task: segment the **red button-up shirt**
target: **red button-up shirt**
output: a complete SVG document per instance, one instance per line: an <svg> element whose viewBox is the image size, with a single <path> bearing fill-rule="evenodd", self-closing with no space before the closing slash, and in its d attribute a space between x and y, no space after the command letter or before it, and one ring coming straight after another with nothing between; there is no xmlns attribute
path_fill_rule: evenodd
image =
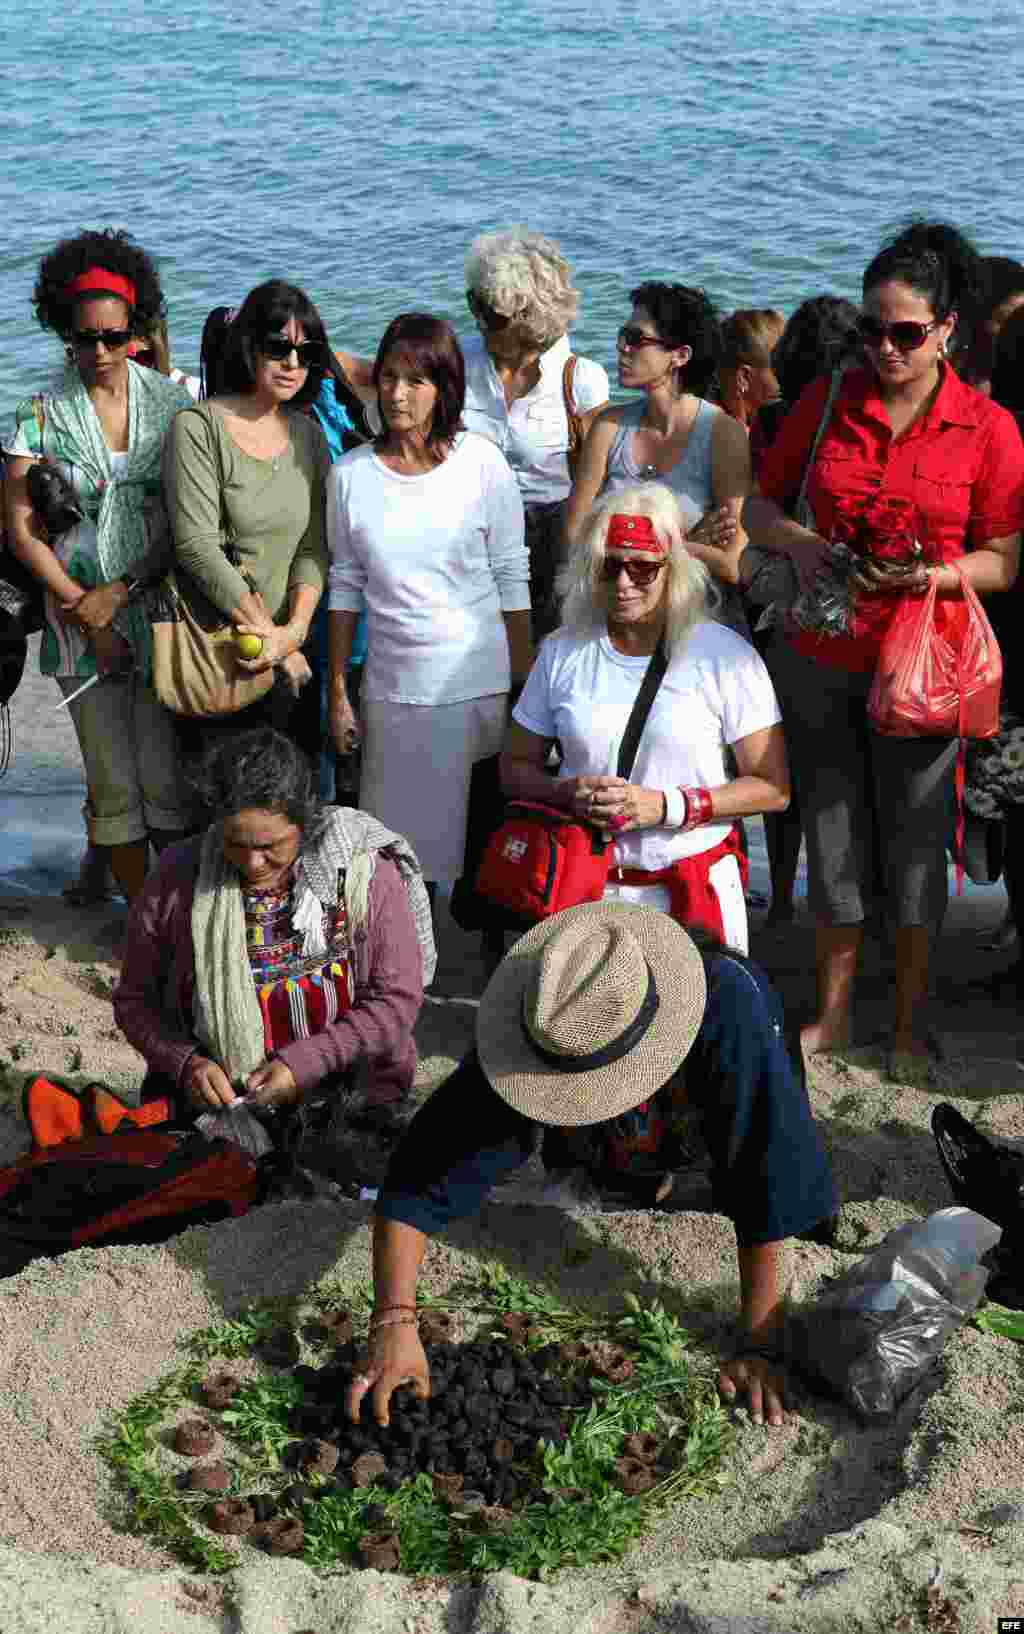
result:
<svg viewBox="0 0 1024 1634"><path fill-rule="evenodd" d="M895 438L873 371L858 368L845 374L829 424L821 440L808 482L807 497L819 532L829 538L838 499L865 499L879 492L911 498L918 510L921 542L927 561L947 563L991 540L1010 536L1024 530L1024 444L1012 415L964 383L945 365L939 391L927 412ZM821 377L804 391L763 457L758 479L761 492L784 508L794 502L799 492L805 463L826 403L829 381ZM868 625L867 633L855 638L797 634L793 639L798 649L829 664L855 671L873 670L882 637L899 600L896 596L860 597L857 620Z"/></svg>

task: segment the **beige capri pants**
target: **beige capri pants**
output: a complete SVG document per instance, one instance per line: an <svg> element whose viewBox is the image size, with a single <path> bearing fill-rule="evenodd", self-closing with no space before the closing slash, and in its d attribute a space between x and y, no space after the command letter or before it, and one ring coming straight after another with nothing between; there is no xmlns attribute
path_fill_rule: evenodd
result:
<svg viewBox="0 0 1024 1634"><path fill-rule="evenodd" d="M104 677L68 706L83 758L94 816L93 839L97 846L119 846L143 840L150 833L185 832L191 824L191 811L182 777L174 719L149 688L133 673ZM82 685L81 678L56 677L65 698Z"/></svg>

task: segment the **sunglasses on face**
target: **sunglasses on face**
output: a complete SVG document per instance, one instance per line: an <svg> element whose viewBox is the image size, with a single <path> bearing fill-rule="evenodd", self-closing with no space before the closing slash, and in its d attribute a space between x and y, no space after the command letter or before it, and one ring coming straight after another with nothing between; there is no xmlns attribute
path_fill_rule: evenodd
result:
<svg viewBox="0 0 1024 1634"><path fill-rule="evenodd" d="M653 584L665 565L664 561L655 562L638 560L614 555L606 555L600 567L600 580L612 583L617 582L624 568L631 584L639 588L646 588Z"/></svg>
<svg viewBox="0 0 1024 1634"><path fill-rule="evenodd" d="M258 344L259 351L270 360L280 362L287 361L294 350L300 367L307 369L315 366L322 361L322 346L316 342L296 343L286 336L272 334L264 337Z"/></svg>
<svg viewBox="0 0 1024 1634"><path fill-rule="evenodd" d="M927 323L904 321L888 323L863 314L858 320L857 327L861 343L871 347L878 347L887 339L896 350L904 353L916 350L923 346L930 332L937 327L941 320L933 320Z"/></svg>
<svg viewBox="0 0 1024 1634"><path fill-rule="evenodd" d="M503 329L512 321L509 316L497 312L478 295L471 290L466 293L467 303L472 314L489 330L495 331Z"/></svg>
<svg viewBox="0 0 1024 1634"><path fill-rule="evenodd" d="M637 350L653 345L668 350L673 348L658 336L649 335L637 326L628 324L622 326L618 332L617 343L620 348L630 350Z"/></svg>
<svg viewBox="0 0 1024 1634"><path fill-rule="evenodd" d="M88 330L74 331L72 338L75 349L94 349L101 343L109 350L120 349L127 345L132 337L132 331L128 329L105 329L103 330Z"/></svg>

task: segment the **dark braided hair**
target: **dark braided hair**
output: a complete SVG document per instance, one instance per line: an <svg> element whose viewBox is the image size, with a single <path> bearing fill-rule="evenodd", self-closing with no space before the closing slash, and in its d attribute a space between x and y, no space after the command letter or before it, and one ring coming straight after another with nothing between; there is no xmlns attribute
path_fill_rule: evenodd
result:
<svg viewBox="0 0 1024 1634"><path fill-rule="evenodd" d="M41 327L56 332L64 342L70 340L74 327L74 307L82 300L100 293L70 294L67 286L79 275L96 266L117 274L134 284L136 299L129 312L129 325L135 334L145 334L167 313L155 262L125 231L108 228L101 231L88 231L62 241L41 260L33 295L34 310Z"/></svg>

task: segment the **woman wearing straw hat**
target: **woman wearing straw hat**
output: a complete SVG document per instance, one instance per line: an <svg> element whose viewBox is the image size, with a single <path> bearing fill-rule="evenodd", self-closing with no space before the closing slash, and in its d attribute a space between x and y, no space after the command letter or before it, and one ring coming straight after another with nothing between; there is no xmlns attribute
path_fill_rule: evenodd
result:
<svg viewBox="0 0 1024 1634"><path fill-rule="evenodd" d="M715 1207L734 1222L741 1293L740 1331L733 1356L722 1364L718 1386L727 1400L747 1392L755 1422L782 1423L785 1381L780 1369L779 1246L789 1236L808 1233L832 1216L836 1206L832 1177L803 1086L784 1046L781 1004L759 967L728 951L700 952L690 935L666 913L607 899L573 908L534 927L509 950L480 1001L474 1050L417 1114L395 1156L376 1206L374 1226L375 1299L366 1369L353 1380L347 1410L357 1420L363 1396L372 1389L375 1415L386 1424L391 1392L409 1382L421 1397L430 1393L429 1371L415 1322L417 1274L429 1236L480 1208L490 1190L524 1163L534 1147L535 1125L577 1130L608 1123L664 1091L698 1110L711 1157Z"/></svg>

